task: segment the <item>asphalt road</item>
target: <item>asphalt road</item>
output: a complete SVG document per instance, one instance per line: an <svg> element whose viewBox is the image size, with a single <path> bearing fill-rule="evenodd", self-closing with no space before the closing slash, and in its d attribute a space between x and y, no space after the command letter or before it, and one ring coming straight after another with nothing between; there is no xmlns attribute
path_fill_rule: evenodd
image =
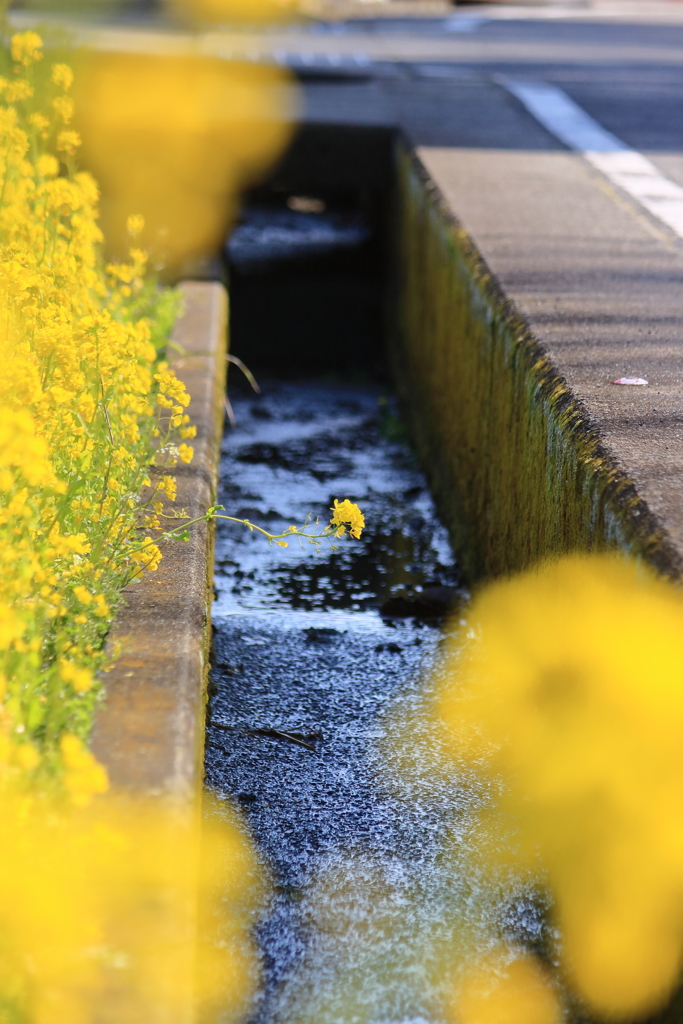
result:
<svg viewBox="0 0 683 1024"><path fill-rule="evenodd" d="M303 79L306 119L355 123L400 123L417 145L526 150L557 149L557 140L528 116L515 117L512 110L519 105L496 84L500 77L547 82L560 88L598 122L634 149L647 154L667 176L683 186L683 2L645 3L605 3L514 7L508 4L459 6L450 19L371 19L295 30L262 41L263 50L290 64Z"/></svg>

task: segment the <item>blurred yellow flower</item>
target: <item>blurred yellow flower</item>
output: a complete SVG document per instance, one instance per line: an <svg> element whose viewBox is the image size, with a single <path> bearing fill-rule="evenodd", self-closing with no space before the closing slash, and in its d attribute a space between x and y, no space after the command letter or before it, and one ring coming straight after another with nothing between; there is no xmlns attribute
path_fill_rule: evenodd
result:
<svg viewBox="0 0 683 1024"><path fill-rule="evenodd" d="M146 1024L182 1020L237 1022L244 1014L258 974L249 930L264 886L255 858L238 822L227 808L214 809L210 820L193 820L159 801L103 798L81 809L4 793L0 794L0 1004L7 1020L48 1024Z"/></svg>
<svg viewBox="0 0 683 1024"><path fill-rule="evenodd" d="M78 132L70 130L66 130L58 133L56 146L57 150L65 153L68 155L73 155L81 145L81 138Z"/></svg>
<svg viewBox="0 0 683 1024"><path fill-rule="evenodd" d="M471 641L450 640L450 685L442 692L437 711L447 725L453 756L488 773L491 780L503 779L501 792L480 835L479 856L496 873L503 866L548 882L553 895L555 920L562 934L559 953L566 977L595 1012L629 1018L650 1013L664 1003L678 979L683 948L683 672L683 594L638 564L608 555L568 557L517 578L486 587L473 604L466 626Z"/></svg>
<svg viewBox="0 0 683 1024"><path fill-rule="evenodd" d="M77 693L85 693L89 691L93 684L93 676L91 671L87 668L81 667L67 660L62 660L60 663L60 675L63 680L70 683Z"/></svg>
<svg viewBox="0 0 683 1024"><path fill-rule="evenodd" d="M126 228L129 235L134 238L140 234L144 228L144 217L140 215L129 215L126 224Z"/></svg>
<svg viewBox="0 0 683 1024"><path fill-rule="evenodd" d="M36 32L30 31L16 34L12 37L11 44L11 55L14 62L23 66L27 66L42 59L43 40Z"/></svg>
<svg viewBox="0 0 683 1024"><path fill-rule="evenodd" d="M94 796L106 793L110 787L106 770L77 736L68 733L63 735L60 741L60 749L65 770L63 777L64 785L74 805L78 807L88 806ZM77 670L73 685L76 687L79 676L84 670Z"/></svg>
<svg viewBox="0 0 683 1024"><path fill-rule="evenodd" d="M453 999L448 1008L448 1018L456 1024L562 1024L563 1013L553 984L546 969L535 958L518 953L512 957L508 951L498 950L467 966L456 988Z"/></svg>
<svg viewBox="0 0 683 1024"><path fill-rule="evenodd" d="M54 64L51 70L51 79L53 83L61 87L64 91L68 91L71 87L73 83L73 71L67 64Z"/></svg>
<svg viewBox="0 0 683 1024"><path fill-rule="evenodd" d="M68 124L72 120L74 113L74 102L71 97L59 96L52 100L52 105L54 110L58 117L64 124Z"/></svg>
<svg viewBox="0 0 683 1024"><path fill-rule="evenodd" d="M239 189L256 180L278 156L291 136L295 97L286 72L263 65L241 65L210 58L98 53L89 60L78 80L76 123L83 138L82 161L97 177L104 195L102 213L105 236L110 250L118 254L127 250L126 224L132 209L144 217L142 244L153 253L156 262L164 261L169 274L177 273L185 260L218 252L227 235Z"/></svg>
<svg viewBox="0 0 683 1024"><path fill-rule="evenodd" d="M17 764L25 771L31 771L37 767L41 760L39 752L33 744L29 743L23 743L17 747L15 756Z"/></svg>
<svg viewBox="0 0 683 1024"><path fill-rule="evenodd" d="M53 177L57 175L59 171L59 161L51 154L41 154L36 161L36 170L41 177Z"/></svg>

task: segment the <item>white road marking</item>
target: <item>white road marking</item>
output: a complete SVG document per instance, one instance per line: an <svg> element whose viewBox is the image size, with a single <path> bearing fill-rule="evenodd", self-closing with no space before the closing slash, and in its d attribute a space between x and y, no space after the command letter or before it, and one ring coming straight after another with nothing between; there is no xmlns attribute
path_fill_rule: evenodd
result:
<svg viewBox="0 0 683 1024"><path fill-rule="evenodd" d="M679 24L683 17L679 2L651 0L644 4L641 0L634 0L621 4L608 0L608 3L598 3L566 5L555 4L543 6L533 5L522 6L507 4L482 5L480 9L482 15L488 20L512 21L563 20L591 20L627 19L630 23Z"/></svg>
<svg viewBox="0 0 683 1024"><path fill-rule="evenodd" d="M650 160L605 129L560 89L545 83L516 81L500 76L497 80L516 96L539 122L570 148L582 154L586 160L679 237L683 239L683 188L663 175Z"/></svg>
<svg viewBox="0 0 683 1024"><path fill-rule="evenodd" d="M473 32L488 20L486 17L467 16L453 16L444 23L443 28L450 33L462 33Z"/></svg>

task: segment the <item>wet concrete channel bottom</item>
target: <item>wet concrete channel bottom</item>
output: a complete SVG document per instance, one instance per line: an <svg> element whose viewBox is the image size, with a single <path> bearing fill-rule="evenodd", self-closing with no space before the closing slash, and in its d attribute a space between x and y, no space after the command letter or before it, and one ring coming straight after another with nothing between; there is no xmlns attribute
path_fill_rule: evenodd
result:
<svg viewBox="0 0 683 1024"><path fill-rule="evenodd" d="M437 665L443 613L465 599L444 528L439 524L426 483L401 433L401 425L383 388L309 381L262 381L263 395L234 400L237 425L224 438L220 500L229 512L275 531L303 521L311 510L325 518L334 498L358 501L368 524L360 541L345 539L338 550L271 546L239 525L220 523L217 538L212 685L206 757L207 786L241 804L254 839L274 878L275 891L259 930L264 978L253 1020L258 1022L415 1021L432 1019L428 946L450 941L449 930L461 912L444 912L464 899L452 871L441 865L443 837L466 802L461 784L426 783L423 769L411 783L409 770L397 788L388 782L387 743L397 722L422 700L424 681ZM421 762L429 758L429 737L422 737Z"/></svg>

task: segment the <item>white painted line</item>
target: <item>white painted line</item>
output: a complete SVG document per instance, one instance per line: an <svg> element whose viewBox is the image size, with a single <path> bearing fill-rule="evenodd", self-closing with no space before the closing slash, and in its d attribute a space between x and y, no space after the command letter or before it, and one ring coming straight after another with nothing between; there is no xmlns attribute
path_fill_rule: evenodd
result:
<svg viewBox="0 0 683 1024"><path fill-rule="evenodd" d="M500 76L497 80L516 96L539 122L570 148L582 154L585 159L678 236L683 238L683 188L663 175L647 158L601 126L560 89L541 82L524 82L511 80Z"/></svg>
<svg viewBox="0 0 683 1024"><path fill-rule="evenodd" d="M644 22L658 24L679 25L683 19L679 4L666 0L662 3L651 0L644 4L641 0L619 5L611 1L605 4L587 4L540 6L536 5L520 6L508 4L499 4L483 7L482 12L487 20L516 21L559 20L578 20L585 21L591 19L605 20L623 18L633 23Z"/></svg>
<svg viewBox="0 0 683 1024"><path fill-rule="evenodd" d="M460 32L465 33L472 32L478 29L481 25L485 23L488 19L484 17L455 16L448 19L444 24L445 31L452 33L456 33Z"/></svg>
<svg viewBox="0 0 683 1024"><path fill-rule="evenodd" d="M542 82L521 82L502 77L498 80L523 103L536 119L571 148L583 152L614 152L628 150L625 144L595 121L561 90Z"/></svg>

